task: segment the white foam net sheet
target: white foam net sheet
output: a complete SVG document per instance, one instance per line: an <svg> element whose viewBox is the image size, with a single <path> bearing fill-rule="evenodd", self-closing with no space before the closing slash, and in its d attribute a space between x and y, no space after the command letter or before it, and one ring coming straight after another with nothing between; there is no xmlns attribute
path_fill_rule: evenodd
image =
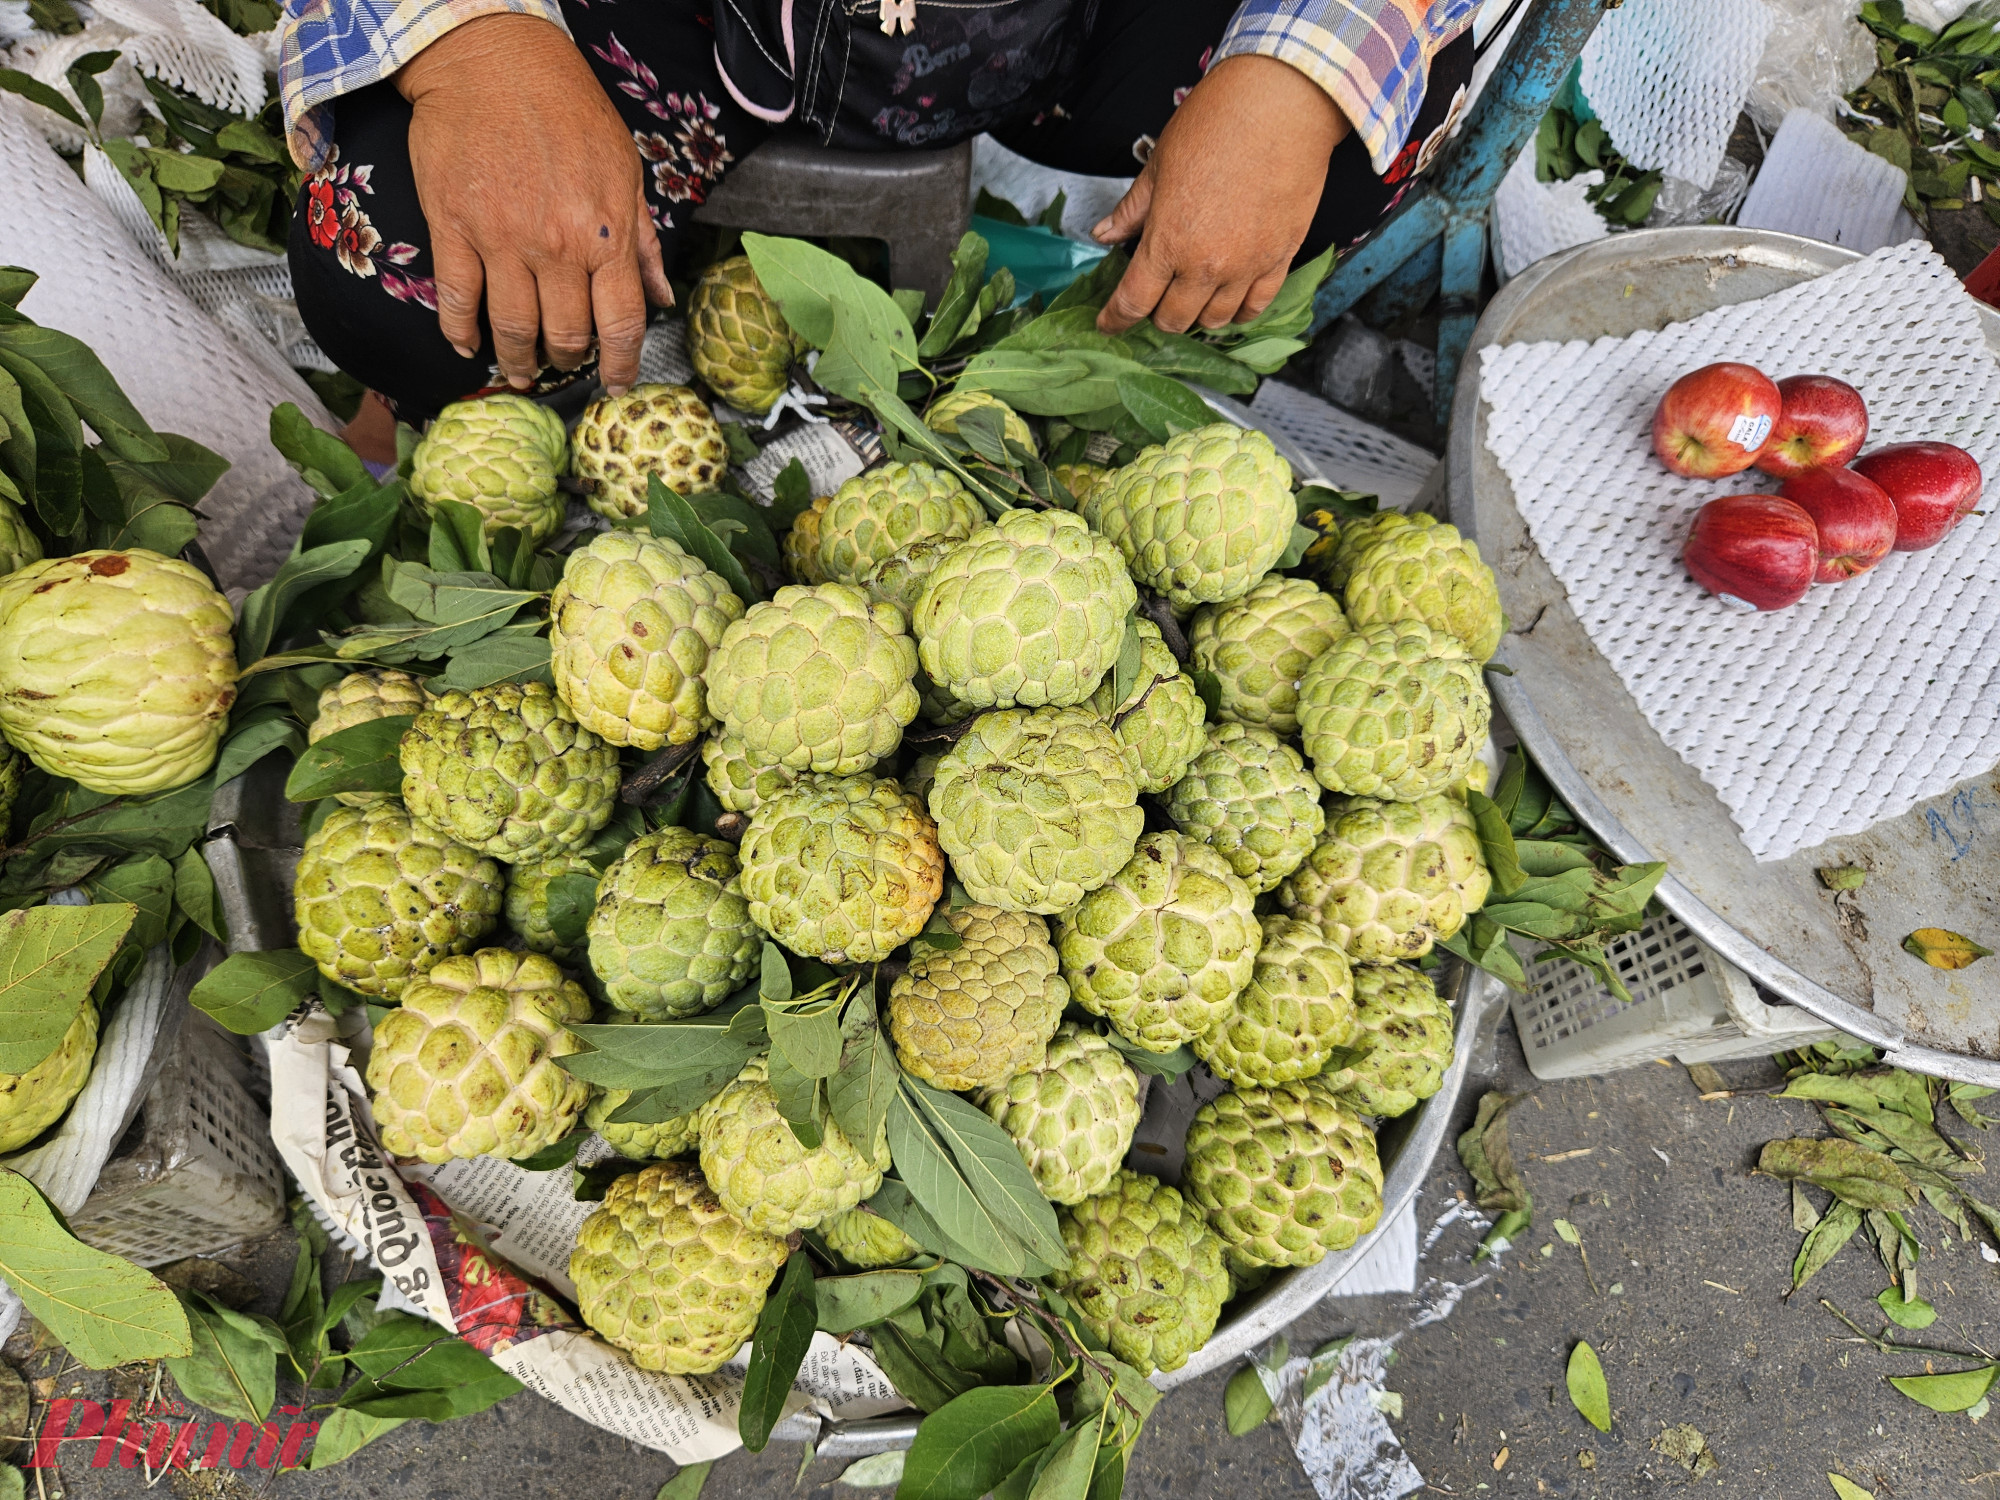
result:
<svg viewBox="0 0 2000 1500"><path fill-rule="evenodd" d="M1481 351L1481 394L1490 407L1486 443L1510 479L1519 511L1597 649L1611 663L1655 731L1717 792L1757 861L1774 861L1898 815L2000 760L2000 517L1967 519L1933 550L1894 554L1858 580L1814 588L1793 608L1748 615L1724 605L1690 580L1679 557L1694 511L1718 495L1778 487L1756 471L1711 482L1675 477L1651 454L1650 418L1661 393L1679 375L1722 358L1747 361L1771 374L1830 373L1862 391L1872 416L1868 447L1923 438L1969 449L1989 476L2000 473L2000 370L1982 335L1977 306L1930 247L1912 241L1772 295L1626 338L1488 347Z"/></svg>
<svg viewBox="0 0 2000 1500"><path fill-rule="evenodd" d="M1609 10L1582 53L1581 87L1619 151L1637 167L1660 169L1706 188L1714 179L1746 95L1754 80L1773 19L1761 0L1627 0L1619 9Z"/></svg>
<svg viewBox="0 0 2000 1500"><path fill-rule="evenodd" d="M1338 486L1377 495L1386 507L1405 510L1414 502L1438 460L1427 451L1294 386L1273 379L1264 381L1248 407L1261 426L1281 432L1317 463L1325 477Z"/></svg>

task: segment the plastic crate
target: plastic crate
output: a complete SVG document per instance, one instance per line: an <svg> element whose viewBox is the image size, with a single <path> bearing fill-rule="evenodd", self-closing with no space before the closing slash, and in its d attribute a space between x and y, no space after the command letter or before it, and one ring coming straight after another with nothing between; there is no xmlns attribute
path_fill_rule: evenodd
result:
<svg viewBox="0 0 2000 1500"><path fill-rule="evenodd" d="M146 1267L215 1251L277 1228L285 1220L287 1191L282 1167L269 1138L268 1112L249 1093L250 1063L231 1038L200 1012L189 1012L138 1115L106 1163L89 1198L69 1222L80 1240Z"/></svg>
<svg viewBox="0 0 2000 1500"><path fill-rule="evenodd" d="M1673 914L1662 912L1636 932L1616 937L1605 946L1611 963L1633 998L1622 1003L1588 969L1560 957L1530 967L1527 993L1510 993L1511 1007L1530 1071L1539 1078L1552 1079L1613 1072L1671 1054L1686 1063L1726 1061L1786 1050L1838 1035L1834 1029L1796 1006L1765 1003L1748 977L1705 946Z"/></svg>

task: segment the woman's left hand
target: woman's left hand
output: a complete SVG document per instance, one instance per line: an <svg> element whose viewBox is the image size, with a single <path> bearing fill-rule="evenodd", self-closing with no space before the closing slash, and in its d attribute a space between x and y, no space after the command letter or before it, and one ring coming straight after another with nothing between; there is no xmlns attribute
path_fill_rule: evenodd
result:
<svg viewBox="0 0 2000 1500"><path fill-rule="evenodd" d="M1102 332L1118 334L1149 315L1164 332L1183 332L1194 323L1213 328L1258 316L1280 289L1318 209L1332 150L1348 132L1350 123L1321 86L1303 72L1273 57L1242 55L1223 59L1193 88L1165 127L1148 163L1117 208L1092 231L1101 243L1114 244L1142 234L1130 266L1097 319Z"/></svg>

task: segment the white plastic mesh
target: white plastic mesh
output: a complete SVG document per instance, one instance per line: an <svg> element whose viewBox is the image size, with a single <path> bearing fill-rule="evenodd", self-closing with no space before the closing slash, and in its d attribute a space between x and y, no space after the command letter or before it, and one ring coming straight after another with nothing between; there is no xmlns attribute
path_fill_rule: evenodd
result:
<svg viewBox="0 0 2000 1500"><path fill-rule="evenodd" d="M1491 405L1487 440L1534 538L1590 636L1659 735L1714 788L1758 861L1773 861L1897 815L2000 761L2000 575L1989 565L1997 520L1968 519L1933 550L1894 554L1861 579L1813 590L1793 608L1749 615L1727 607L1689 580L1679 556L1694 511L1717 495L1777 486L1755 471L1719 482L1677 478L1650 453L1650 416L1661 393L1678 375L1721 358L1749 361L1775 376L1820 371L1854 383L1870 405L1870 446L1922 438L1965 446L1989 474L2000 472L2000 370L1983 339L1976 305L1929 246L1912 242L1772 295L1626 338L1488 347L1481 351L1482 396Z"/></svg>
<svg viewBox="0 0 2000 1500"><path fill-rule="evenodd" d="M1406 509L1415 500L1437 462L1434 455L1307 392L1275 380L1265 380L1248 406L1260 426L1282 433L1313 459L1330 481L1343 487L1379 496L1385 508Z"/></svg>
<svg viewBox="0 0 2000 1500"><path fill-rule="evenodd" d="M1661 169L1706 188L1713 180L1756 70L1773 20L1761 0L1627 0L1620 8L1608 11L1582 53L1581 87L1618 150L1637 167Z"/></svg>
<svg viewBox="0 0 2000 1500"><path fill-rule="evenodd" d="M1503 282L1546 256L1609 236L1609 226L1586 198L1587 190L1605 180L1601 171L1592 171L1562 182L1543 184L1536 177L1536 147L1531 139L1503 180L1493 199L1492 218L1495 263Z"/></svg>
<svg viewBox="0 0 2000 1500"><path fill-rule="evenodd" d="M1914 237L1919 231L1903 204L1907 177L1901 168L1845 137L1835 126L1809 110L1794 110L1784 118L1736 219L1741 226L1792 233L1837 244L1864 254Z"/></svg>
<svg viewBox="0 0 2000 1500"><path fill-rule="evenodd" d="M130 238L63 160L52 152L11 97L0 96L0 264L21 264L41 275L21 307L34 320L70 333L90 344L146 418L161 429L180 432L228 457L232 465L201 504L203 546L225 587L251 588L269 577L288 554L313 495L268 442L270 409L289 399L328 431L339 427L297 373L261 363L219 328Z"/></svg>

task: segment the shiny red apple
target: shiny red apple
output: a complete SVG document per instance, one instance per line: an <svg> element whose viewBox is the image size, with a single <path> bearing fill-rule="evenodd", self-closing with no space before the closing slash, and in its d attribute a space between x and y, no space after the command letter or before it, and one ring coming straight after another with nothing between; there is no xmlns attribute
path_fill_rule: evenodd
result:
<svg viewBox="0 0 2000 1500"><path fill-rule="evenodd" d="M1778 495L1740 494L1713 499L1697 513L1684 550L1684 562L1696 582L1735 608L1774 610L1796 603L1810 589L1818 564L1819 541L1811 516L1799 505Z"/></svg>
<svg viewBox="0 0 2000 1500"><path fill-rule="evenodd" d="M1787 480L1780 493L1810 515L1818 535L1818 564L1813 581L1820 583L1836 583L1868 571L1892 551L1898 531L1897 510L1889 496L1871 480L1847 468L1822 468L1807 471Z"/></svg>
<svg viewBox="0 0 2000 1500"><path fill-rule="evenodd" d="M1977 508L1984 482L1978 462L1962 448L1940 442L1918 441L1887 446L1854 461L1853 470L1867 477L1886 492L1897 513L1896 551L1924 550L1940 542L1966 514Z"/></svg>
<svg viewBox="0 0 2000 1500"><path fill-rule="evenodd" d="M1778 386L1754 367L1738 362L1720 362L1697 369L1677 379L1662 397L1653 417L1653 450L1673 473L1689 477L1714 478L1736 474L1751 466L1766 443L1783 409Z"/></svg>
<svg viewBox="0 0 2000 1500"><path fill-rule="evenodd" d="M1838 468L1847 465L1863 447L1869 426L1865 402L1856 388L1834 377L1819 375L1795 375L1776 382L1781 399L1781 411L1769 439L1755 459L1755 468L1784 479L1818 468Z"/></svg>

